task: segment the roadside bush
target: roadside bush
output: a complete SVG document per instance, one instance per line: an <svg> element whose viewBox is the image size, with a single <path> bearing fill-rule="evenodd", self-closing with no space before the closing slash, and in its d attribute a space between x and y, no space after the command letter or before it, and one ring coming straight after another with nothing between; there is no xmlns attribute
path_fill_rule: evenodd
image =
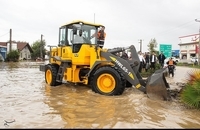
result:
<svg viewBox="0 0 200 130"><path fill-rule="evenodd" d="M18 50L13 50L11 51L7 54L6 61L12 61L16 62L19 61L20 52L19 54Z"/></svg>
<svg viewBox="0 0 200 130"><path fill-rule="evenodd" d="M161 67L162 66L158 63L156 63L155 66L155 71L154 70L148 69L148 71L147 72L143 71L139 74L143 77L148 77L152 75L156 70L160 69Z"/></svg>
<svg viewBox="0 0 200 130"><path fill-rule="evenodd" d="M194 70L189 73L188 72L188 77L186 85L181 92L181 96L180 97L182 102L188 106L188 107L193 108L200 109L200 70L198 69L196 69Z"/></svg>

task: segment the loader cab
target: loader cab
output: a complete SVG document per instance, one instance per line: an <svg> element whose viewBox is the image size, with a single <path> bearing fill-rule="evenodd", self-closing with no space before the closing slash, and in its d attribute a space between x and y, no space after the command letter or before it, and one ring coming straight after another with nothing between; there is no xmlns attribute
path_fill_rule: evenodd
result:
<svg viewBox="0 0 200 130"><path fill-rule="evenodd" d="M81 46L85 44L89 45L93 45L97 44L97 40L96 37L92 38L90 37L94 34L97 33L98 29L99 28L104 25L95 24L81 21L75 21L68 24L64 25L59 28L59 46L71 46L72 48L73 53L78 53L81 48Z"/></svg>

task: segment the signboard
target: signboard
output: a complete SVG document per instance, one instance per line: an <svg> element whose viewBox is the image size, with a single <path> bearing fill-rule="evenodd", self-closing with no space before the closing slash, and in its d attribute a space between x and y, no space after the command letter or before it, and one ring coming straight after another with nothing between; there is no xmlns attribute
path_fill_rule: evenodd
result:
<svg viewBox="0 0 200 130"><path fill-rule="evenodd" d="M178 50L172 50L172 56L175 57L179 57L179 55L180 51Z"/></svg>
<svg viewBox="0 0 200 130"><path fill-rule="evenodd" d="M187 43L198 42L199 40L199 34L193 34L191 35L183 36L179 37L180 41L180 43Z"/></svg>
<svg viewBox="0 0 200 130"><path fill-rule="evenodd" d="M160 44L160 51L159 49L160 53L162 51L166 58L167 57L171 57L172 55L172 45L170 44Z"/></svg>

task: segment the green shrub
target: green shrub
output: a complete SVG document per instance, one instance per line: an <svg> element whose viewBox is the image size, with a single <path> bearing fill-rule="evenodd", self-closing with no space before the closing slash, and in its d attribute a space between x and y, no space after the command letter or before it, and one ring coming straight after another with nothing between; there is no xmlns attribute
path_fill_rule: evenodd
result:
<svg viewBox="0 0 200 130"><path fill-rule="evenodd" d="M7 54L6 61L12 61L17 62L19 60L20 52L19 54L18 50L13 50L11 51Z"/></svg>
<svg viewBox="0 0 200 130"><path fill-rule="evenodd" d="M143 71L139 74L143 77L148 77L152 75L156 70L160 69L161 67L162 66L158 63L156 63L155 66L155 71L154 70L148 69L148 71L147 72Z"/></svg>
<svg viewBox="0 0 200 130"><path fill-rule="evenodd" d="M187 105L188 106L192 108L200 109L200 81L196 81L192 84L188 83L188 85L187 83L181 94L181 101Z"/></svg>
<svg viewBox="0 0 200 130"><path fill-rule="evenodd" d="M185 104L191 108L193 108L200 109L200 71L199 69L195 69L197 70L192 71L189 73L189 77L188 77L186 85L183 89L181 93L181 101Z"/></svg>

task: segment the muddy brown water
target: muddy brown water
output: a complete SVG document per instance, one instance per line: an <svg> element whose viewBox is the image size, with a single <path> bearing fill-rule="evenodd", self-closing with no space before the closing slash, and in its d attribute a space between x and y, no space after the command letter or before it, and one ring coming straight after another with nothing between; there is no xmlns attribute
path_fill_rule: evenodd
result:
<svg viewBox="0 0 200 130"><path fill-rule="evenodd" d="M174 100L170 101L161 101L149 99L145 94L134 88L127 88L121 96L105 96L97 94L91 91L91 89L85 86L75 86L64 84L56 87L52 87L45 84L44 77L44 72L40 72L38 66L42 62L28 62L10 63L0 62L0 128L200 128L200 111L186 108L183 104ZM178 67L177 68L174 79L166 77L168 82L175 82L179 81L182 82L183 77L189 69Z"/></svg>

